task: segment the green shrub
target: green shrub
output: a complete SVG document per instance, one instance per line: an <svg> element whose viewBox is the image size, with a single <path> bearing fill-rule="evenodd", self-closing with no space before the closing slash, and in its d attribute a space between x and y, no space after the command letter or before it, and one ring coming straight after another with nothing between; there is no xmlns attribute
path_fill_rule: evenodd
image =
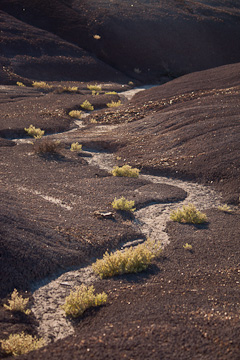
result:
<svg viewBox="0 0 240 360"><path fill-rule="evenodd" d="M72 142L70 150L73 151L81 152L82 150L82 145L77 142L73 143Z"/></svg>
<svg viewBox="0 0 240 360"><path fill-rule="evenodd" d="M46 345L44 340L42 338L38 339L36 337L32 337L31 335L24 334L24 332L20 333L22 334L11 334L8 339L4 340L0 340L2 349L6 354L19 355L25 354L31 351L36 350Z"/></svg>
<svg viewBox="0 0 240 360"><path fill-rule="evenodd" d="M135 247L130 247L123 251L118 250L110 254L107 252L103 255L103 259L98 259L92 266L94 272L102 278L110 277L116 275L127 273L135 273L140 272L144 270L149 266L152 261L161 251L158 245L157 245L149 240L142 244Z"/></svg>
<svg viewBox="0 0 240 360"><path fill-rule="evenodd" d="M94 84L96 85L87 85L87 88L92 91L92 95L99 95L99 92L102 91L102 86L100 85Z"/></svg>
<svg viewBox="0 0 240 360"><path fill-rule="evenodd" d="M86 110L90 111L94 110L94 108L88 100L85 100L81 105L82 108Z"/></svg>
<svg viewBox="0 0 240 360"><path fill-rule="evenodd" d="M64 306L61 306L64 311L65 311L66 315L75 318L83 314L85 310L91 307L95 307L104 304L107 300L107 296L104 292L100 294L100 293L96 295L94 294L95 290L93 286L88 287L83 284L80 286L76 287L75 292L71 291L70 295L66 297Z"/></svg>
<svg viewBox="0 0 240 360"><path fill-rule="evenodd" d="M46 140L42 140L44 141L36 141L33 145L33 146L35 153L40 154L54 154L58 153L62 146L60 142L61 141Z"/></svg>
<svg viewBox="0 0 240 360"><path fill-rule="evenodd" d="M183 248L186 250L192 250L192 245L191 245L187 243L184 245L183 244Z"/></svg>
<svg viewBox="0 0 240 360"><path fill-rule="evenodd" d="M207 222L207 218L206 214L202 213L196 209L196 207L192 204L187 204L189 205L184 205L182 209L178 209L172 212L170 215L171 220L182 223L188 223L199 224Z"/></svg>
<svg viewBox="0 0 240 360"><path fill-rule="evenodd" d="M132 167L128 165L123 165L125 166L119 167L118 166L114 167L114 168L111 173L112 173L113 176L126 177L138 177L139 175L140 170L136 168L132 168Z"/></svg>
<svg viewBox="0 0 240 360"><path fill-rule="evenodd" d="M82 111L80 110L73 110L69 112L69 116L70 116L77 119L81 119L82 113Z"/></svg>
<svg viewBox="0 0 240 360"><path fill-rule="evenodd" d="M53 87L53 86L46 83L47 82L39 81L33 81L32 86L36 88L49 89Z"/></svg>
<svg viewBox="0 0 240 360"><path fill-rule="evenodd" d="M44 135L45 131L40 129L41 128L36 128L32 125L30 125L29 128L24 128L24 129L28 134L30 136L34 137L36 139L40 139Z"/></svg>
<svg viewBox="0 0 240 360"><path fill-rule="evenodd" d="M60 86L57 90L58 93L69 92L69 93L76 92L78 91L78 87L72 86L73 87L69 86Z"/></svg>
<svg viewBox="0 0 240 360"><path fill-rule="evenodd" d="M105 92L106 95L113 95L114 93L114 95L118 93L115 91L108 91L110 92Z"/></svg>
<svg viewBox="0 0 240 360"><path fill-rule="evenodd" d="M107 107L111 107L109 108L113 107L117 107L121 105L121 100L116 101L118 102L111 101L111 103L107 103Z"/></svg>
<svg viewBox="0 0 240 360"><path fill-rule="evenodd" d="M218 206L218 210L229 213L233 212L233 210L226 204L225 204L221 206Z"/></svg>
<svg viewBox="0 0 240 360"><path fill-rule="evenodd" d="M25 87L27 85L25 85L21 82L16 82L17 85L21 87Z"/></svg>
<svg viewBox="0 0 240 360"><path fill-rule="evenodd" d="M134 208L135 202L133 201L129 201L123 197L119 198L121 199L116 199L116 197L112 203L113 209L117 210L128 211L134 212L136 209Z"/></svg>
<svg viewBox="0 0 240 360"><path fill-rule="evenodd" d="M23 298L22 295L19 295L17 290L15 288L13 292L11 295L11 299L9 300L8 301L9 305L4 304L3 306L8 310L13 311L19 311L24 313L27 315L28 315L32 312L26 307L28 306L29 298Z"/></svg>

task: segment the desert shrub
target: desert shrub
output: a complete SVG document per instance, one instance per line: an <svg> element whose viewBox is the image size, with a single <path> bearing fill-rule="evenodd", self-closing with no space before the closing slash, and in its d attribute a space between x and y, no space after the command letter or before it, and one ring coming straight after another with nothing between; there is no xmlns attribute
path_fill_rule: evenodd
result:
<svg viewBox="0 0 240 360"><path fill-rule="evenodd" d="M64 311L65 311L66 315L75 318L82 315L86 309L90 308L91 307L95 307L104 304L107 300L107 296L105 292L94 295L95 290L93 286L91 286L87 287L87 286L83 284L80 286L76 287L75 292L71 291L70 295L66 297L65 302L63 306L61 306Z"/></svg>
<svg viewBox="0 0 240 360"><path fill-rule="evenodd" d="M115 91L108 91L110 92L105 92L106 95L115 95L118 93Z"/></svg>
<svg viewBox="0 0 240 360"><path fill-rule="evenodd" d="M81 105L82 108L86 110L90 111L94 110L94 108L88 100L85 100Z"/></svg>
<svg viewBox="0 0 240 360"><path fill-rule="evenodd" d="M109 108L113 107L117 107L121 105L121 100L116 101L118 102L111 101L111 103L107 103L107 107L111 107Z"/></svg>
<svg viewBox="0 0 240 360"><path fill-rule="evenodd" d="M45 140L43 141L38 141L33 144L34 149L35 153L40 154L54 154L58 153L62 146L60 142L61 141Z"/></svg>
<svg viewBox="0 0 240 360"><path fill-rule="evenodd" d="M25 354L31 351L36 350L44 346L45 346L45 342L42 338L38 339L29 335L23 332L19 334L11 334L8 339L4 340L0 340L2 349L6 354L19 355Z"/></svg>
<svg viewBox="0 0 240 360"><path fill-rule="evenodd" d="M93 36L93 38L97 40L101 39L101 36L96 34L96 35Z"/></svg>
<svg viewBox="0 0 240 360"><path fill-rule="evenodd" d="M107 251L104 255L102 259L98 259L95 263L92 264L93 270L100 278L104 278L122 274L127 273L135 273L140 272L146 269L150 264L155 257L160 254L161 248L155 243L149 240L142 244L135 247L130 247L123 251L118 250L109 254Z"/></svg>
<svg viewBox="0 0 240 360"><path fill-rule="evenodd" d="M183 245L183 248L186 250L192 250L192 245L191 245L187 243Z"/></svg>
<svg viewBox="0 0 240 360"><path fill-rule="evenodd" d="M73 143L72 142L70 150L73 151L81 152L82 150L82 145L77 142Z"/></svg>
<svg viewBox="0 0 240 360"><path fill-rule="evenodd" d="M172 212L170 215L171 220L182 223L188 223L199 224L207 222L207 215L197 210L195 206L192 204L187 204L189 205L184 205L182 209L178 209Z"/></svg>
<svg viewBox="0 0 240 360"><path fill-rule="evenodd" d="M32 86L36 88L47 89L51 89L52 87L53 86L46 83L47 82L39 81L33 81Z"/></svg>
<svg viewBox="0 0 240 360"><path fill-rule="evenodd" d="M58 93L68 92L72 93L70 92L76 92L78 91L78 87L72 86L73 87L69 86L61 86L57 89Z"/></svg>
<svg viewBox="0 0 240 360"><path fill-rule="evenodd" d="M25 87L27 85L25 85L21 82L16 82L17 85L21 87Z"/></svg>
<svg viewBox="0 0 240 360"><path fill-rule="evenodd" d="M218 206L218 210L225 212L230 213L233 211L227 204L223 204L225 205Z"/></svg>
<svg viewBox="0 0 240 360"><path fill-rule="evenodd" d="M40 129L41 128L36 128L32 125L30 125L29 128L24 128L24 129L28 134L30 136L34 137L35 139L39 139L44 135L45 131Z"/></svg>
<svg viewBox="0 0 240 360"><path fill-rule="evenodd" d="M124 165L121 167L117 167L119 166L114 167L114 168L111 173L112 173L113 176L126 177L138 177L139 175L140 170L136 168L133 168L129 165Z"/></svg>
<svg viewBox="0 0 240 360"><path fill-rule="evenodd" d="M94 84L96 85L87 85L87 87L89 90L97 92L102 91L102 86L100 85Z"/></svg>
<svg viewBox="0 0 240 360"><path fill-rule="evenodd" d="M126 211L130 211L132 212L136 210L134 207L135 203L134 201L129 201L123 197L122 197L119 199L115 198L113 202L112 203L113 209L117 210Z"/></svg>
<svg viewBox="0 0 240 360"><path fill-rule="evenodd" d="M19 295L17 290L15 288L13 292L11 295L11 299L9 300L8 301L9 305L4 304L3 306L8 310L13 311L19 311L24 313L28 316L31 312L27 307L29 300L29 298L23 298L22 295Z"/></svg>
<svg viewBox="0 0 240 360"><path fill-rule="evenodd" d="M70 116L77 119L81 119L82 113L82 111L80 110L73 110L69 112L69 116Z"/></svg>
<svg viewBox="0 0 240 360"><path fill-rule="evenodd" d="M128 84L130 86L134 86L134 83L131 81L129 81Z"/></svg>

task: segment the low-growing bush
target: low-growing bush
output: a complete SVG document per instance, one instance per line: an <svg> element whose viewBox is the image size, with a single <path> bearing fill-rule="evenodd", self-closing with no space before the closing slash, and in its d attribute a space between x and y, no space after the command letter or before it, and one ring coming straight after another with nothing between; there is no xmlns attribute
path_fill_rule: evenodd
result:
<svg viewBox="0 0 240 360"><path fill-rule="evenodd" d="M113 209L118 210L125 211L129 211L133 212L137 209L134 208L135 202L130 200L129 202L125 197L121 197L120 199L115 198L113 202L112 203Z"/></svg>
<svg viewBox="0 0 240 360"><path fill-rule="evenodd" d="M98 92L102 91L102 86L100 85L94 84L96 85L87 85L87 88L92 91Z"/></svg>
<svg viewBox="0 0 240 360"><path fill-rule="evenodd" d="M85 100L81 105L82 108L86 110L90 111L94 110L94 108L88 100Z"/></svg>
<svg viewBox="0 0 240 360"><path fill-rule="evenodd" d="M140 272L147 269L147 268L155 257L159 255L162 249L155 243L149 240L135 247L130 247L123 251L118 250L109 254L107 251L104 255L102 259L98 259L95 263L92 264L93 270L100 278L104 278L122 274L127 273L135 273Z"/></svg>
<svg viewBox="0 0 240 360"><path fill-rule="evenodd" d="M38 339L29 335L23 332L19 334L11 334L8 339L4 340L0 340L2 349L6 354L19 355L25 354L31 351L36 350L46 345L44 340L42 338Z"/></svg>
<svg viewBox="0 0 240 360"><path fill-rule="evenodd" d="M17 85L21 87L26 87L26 85L25 85L21 82L16 82Z"/></svg>
<svg viewBox="0 0 240 360"><path fill-rule="evenodd" d="M218 206L218 210L229 213L233 212L233 211L227 204L223 204L225 205Z"/></svg>
<svg viewBox="0 0 240 360"><path fill-rule="evenodd" d="M51 89L53 86L46 83L47 82L41 81L33 81L32 86L36 88L47 89Z"/></svg>
<svg viewBox="0 0 240 360"><path fill-rule="evenodd" d="M183 248L186 250L192 250L192 245L191 245L187 243L183 245Z"/></svg>
<svg viewBox="0 0 240 360"><path fill-rule="evenodd" d="M44 140L42 141L36 141L33 145L33 146L35 153L40 154L55 154L59 152L62 147L62 143L61 145L60 141L48 140Z"/></svg>
<svg viewBox="0 0 240 360"><path fill-rule="evenodd" d="M74 86L70 87L72 86L60 86L57 90L58 93L69 92L69 93L76 92L78 91L78 87Z"/></svg>
<svg viewBox="0 0 240 360"><path fill-rule="evenodd" d="M72 142L70 150L72 151L81 152L82 150L82 145L77 142L73 143Z"/></svg>
<svg viewBox="0 0 240 360"><path fill-rule="evenodd" d="M136 168L133 168L129 165L124 165L121 167L117 167L119 166L114 167L114 168L111 173L112 173L113 176L126 177L138 177L139 175L140 170Z"/></svg>
<svg viewBox="0 0 240 360"><path fill-rule="evenodd" d="M110 92L105 92L106 95L114 95L118 93L115 91L108 91Z"/></svg>
<svg viewBox="0 0 240 360"><path fill-rule="evenodd" d="M199 224L207 222L207 215L197 210L195 206L192 204L187 204L189 205L184 205L182 209L178 209L172 212L170 215L171 220L182 223L188 223Z"/></svg>
<svg viewBox="0 0 240 360"><path fill-rule="evenodd" d="M117 107L121 105L121 100L116 101L118 102L111 101L111 103L107 103L107 107L111 108L112 107Z"/></svg>
<svg viewBox="0 0 240 360"><path fill-rule="evenodd" d="M36 128L35 126L31 125L30 124L29 128L24 128L24 129L28 134L30 136L34 137L36 139L40 139L44 135L45 131L40 129L41 128Z"/></svg>
<svg viewBox="0 0 240 360"><path fill-rule="evenodd" d="M28 315L32 312L26 307L28 306L29 298L23 298L22 295L19 295L17 290L15 288L13 292L11 295L11 298L12 299L8 300L9 305L5 304L3 305L7 310L14 311L19 311L24 313L27 315Z"/></svg>
<svg viewBox="0 0 240 360"><path fill-rule="evenodd" d="M69 112L69 116L70 116L77 119L81 119L82 113L82 111L80 110L73 110Z"/></svg>
<svg viewBox="0 0 240 360"><path fill-rule="evenodd" d="M75 292L71 291L70 295L66 297L65 302L61 307L65 312L66 315L75 318L82 315L86 309L90 308L91 307L95 307L104 304L107 300L107 296L105 292L94 295L95 290L93 286L91 286L87 287L87 286L83 284L80 286L76 287Z"/></svg>

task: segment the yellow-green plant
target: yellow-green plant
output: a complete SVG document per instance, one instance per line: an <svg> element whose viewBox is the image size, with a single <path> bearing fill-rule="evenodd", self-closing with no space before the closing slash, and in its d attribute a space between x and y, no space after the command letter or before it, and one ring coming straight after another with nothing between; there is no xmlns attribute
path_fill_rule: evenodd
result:
<svg viewBox="0 0 240 360"><path fill-rule="evenodd" d="M11 298L12 299L8 300L9 305L5 304L3 305L7 310L14 311L18 311L23 312L27 315L28 315L32 312L26 307L28 306L29 298L23 298L22 295L19 295L17 289L14 289L13 293L11 294Z"/></svg>
<svg viewBox="0 0 240 360"><path fill-rule="evenodd" d="M129 80L128 85L133 86L134 86L134 84L131 80L130 82Z"/></svg>
<svg viewBox="0 0 240 360"><path fill-rule="evenodd" d="M77 142L73 143L72 142L70 150L72 151L81 152L82 150L82 145Z"/></svg>
<svg viewBox="0 0 240 360"><path fill-rule="evenodd" d="M121 105L121 100L116 101L118 102L111 101L111 103L107 103L107 107L117 107Z"/></svg>
<svg viewBox="0 0 240 360"><path fill-rule="evenodd" d="M110 277L116 275L127 273L135 273L140 272L146 269L150 264L154 258L160 254L161 248L155 243L149 240L142 244L135 247L130 247L123 251L118 250L109 254L107 251L104 255L102 259L98 259L93 265L92 263L93 271L102 278Z"/></svg>
<svg viewBox="0 0 240 360"><path fill-rule="evenodd" d="M81 119L82 113L82 111L80 110L73 110L69 112L69 116L70 116L77 119Z"/></svg>
<svg viewBox="0 0 240 360"><path fill-rule="evenodd" d="M89 90L97 92L102 91L102 86L100 85L94 84L96 85L87 85L87 87Z"/></svg>
<svg viewBox="0 0 240 360"><path fill-rule="evenodd" d="M178 209L174 211L170 214L170 219L177 222L184 223L188 223L199 224L207 222L207 215L197 210L195 206L192 204L187 204L189 205L184 205L182 209Z"/></svg>
<svg viewBox="0 0 240 360"><path fill-rule="evenodd" d="M129 165L124 165L121 167L117 167L119 166L114 167L114 168L111 173L112 173L113 176L126 177L138 177L139 175L140 170L136 168L133 168Z"/></svg>
<svg viewBox="0 0 240 360"><path fill-rule="evenodd" d="M118 93L115 91L108 91L110 92L105 92L106 95L113 95L114 93L114 95Z"/></svg>
<svg viewBox="0 0 240 360"><path fill-rule="evenodd" d="M233 211L227 204L225 204L221 206L218 206L218 210L225 212L230 213Z"/></svg>
<svg viewBox="0 0 240 360"><path fill-rule="evenodd" d="M88 100L85 100L81 105L82 108L86 110L90 111L94 110L94 108Z"/></svg>
<svg viewBox="0 0 240 360"><path fill-rule="evenodd" d="M8 339L4 340L0 340L2 349L6 354L19 355L25 354L31 351L36 350L46 345L46 344L43 338L37 339L36 337L32 337L32 335L25 334L23 331L22 333L18 334L11 334Z"/></svg>
<svg viewBox="0 0 240 360"><path fill-rule="evenodd" d="M58 91L61 92L76 92L78 91L78 87L74 86L70 87L72 86L63 86L59 87Z"/></svg>
<svg viewBox="0 0 240 360"><path fill-rule="evenodd" d="M37 88L48 89L52 88L53 86L46 83L47 82L41 81L33 81L32 86Z"/></svg>
<svg viewBox="0 0 240 360"><path fill-rule="evenodd" d="M82 315L86 309L104 304L107 300L107 296L104 292L94 295L95 290L93 286L91 286L87 287L87 286L83 284L80 286L76 287L75 292L71 291L69 297L68 295L65 299L65 303L61 307L65 312L66 315L75 318Z"/></svg>
<svg viewBox="0 0 240 360"><path fill-rule="evenodd" d="M191 245L187 243L183 245L183 248L186 250L192 250L192 245Z"/></svg>
<svg viewBox="0 0 240 360"><path fill-rule="evenodd" d="M24 128L24 129L28 134L30 136L34 137L36 139L40 139L44 135L45 131L40 129L41 128L36 128L32 125L30 125L29 128Z"/></svg>
<svg viewBox="0 0 240 360"><path fill-rule="evenodd" d="M25 85L21 82L16 82L17 85L21 87L25 87L27 85Z"/></svg>
<svg viewBox="0 0 240 360"><path fill-rule="evenodd" d="M114 202L113 200L112 205L113 209L117 210L128 211L134 212L136 209L134 208L135 202L130 200L129 202L125 197L120 197L122 198L118 199L115 197Z"/></svg>

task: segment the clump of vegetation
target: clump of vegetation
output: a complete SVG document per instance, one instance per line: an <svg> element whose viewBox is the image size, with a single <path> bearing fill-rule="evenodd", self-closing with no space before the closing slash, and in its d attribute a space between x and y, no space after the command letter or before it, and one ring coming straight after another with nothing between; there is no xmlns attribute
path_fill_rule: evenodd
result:
<svg viewBox="0 0 240 360"><path fill-rule="evenodd" d="M94 110L94 108L88 100L85 100L81 105L82 108L86 110L90 111Z"/></svg>
<svg viewBox="0 0 240 360"><path fill-rule="evenodd" d="M90 123L95 124L97 124L97 120L95 118L91 118L90 121Z"/></svg>
<svg viewBox="0 0 240 360"><path fill-rule="evenodd" d="M114 167L114 168L111 173L112 173L113 176L126 177L133 177L137 178L139 175L140 170L136 168L133 168L129 165L124 165L121 167L117 167L119 166Z"/></svg>
<svg viewBox="0 0 240 360"><path fill-rule="evenodd" d="M218 210L229 213L233 212L233 210L226 204L225 204L221 206L218 206Z"/></svg>
<svg viewBox="0 0 240 360"><path fill-rule="evenodd" d="M13 293L11 294L11 298L12 299L8 300L9 305L5 304L3 305L7 310L14 311L19 311L24 313L27 315L28 315L32 312L26 307L28 306L29 298L23 298L22 295L19 295L17 289L14 289Z"/></svg>
<svg viewBox="0 0 240 360"><path fill-rule="evenodd" d="M94 84L96 85L87 85L87 88L91 91L99 92L102 91L102 86L100 85Z"/></svg>
<svg viewBox="0 0 240 360"><path fill-rule="evenodd" d="M93 38L96 40L100 40L101 38L101 36L96 34L97 35L93 35Z"/></svg>
<svg viewBox="0 0 240 360"><path fill-rule="evenodd" d="M128 84L130 86L134 86L134 83L131 81L129 81Z"/></svg>
<svg viewBox="0 0 240 360"><path fill-rule="evenodd" d="M87 286L83 284L80 286L76 287L75 292L71 291L70 295L66 297L65 302L63 306L61 306L64 311L65 311L66 315L75 318L81 316L87 308L99 306L107 302L107 296L105 292L94 295L95 290L93 286L91 286L87 287Z"/></svg>
<svg viewBox="0 0 240 360"><path fill-rule="evenodd" d="M118 199L115 197L114 201L112 203L113 209L118 210L125 211L129 211L133 212L137 209L134 208L135 202L130 200L129 202L125 197L120 197L122 198Z"/></svg>
<svg viewBox="0 0 240 360"><path fill-rule="evenodd" d="M70 150L72 151L81 152L82 150L82 145L77 142L73 143L72 142Z"/></svg>
<svg viewBox="0 0 240 360"><path fill-rule="evenodd" d="M118 93L115 91L108 91L110 92L105 92L106 95L115 95Z"/></svg>
<svg viewBox="0 0 240 360"><path fill-rule="evenodd" d="M2 349L6 354L19 355L25 354L31 351L36 350L46 345L44 340L42 338L38 339L29 335L23 332L19 334L11 334L8 339L4 340L1 340L1 345Z"/></svg>
<svg viewBox="0 0 240 360"><path fill-rule="evenodd" d="M46 83L47 82L41 81L33 81L32 86L36 88L47 89L51 89L53 86Z"/></svg>
<svg viewBox="0 0 240 360"><path fill-rule="evenodd" d="M110 277L126 273L135 273L140 272L146 270L151 263L154 258L160 254L161 248L157 244L148 240L143 244L141 244L135 247L130 247L123 251L118 250L109 254L107 251L104 255L102 259L98 259L93 265L92 263L93 271L102 278Z"/></svg>
<svg viewBox="0 0 240 360"><path fill-rule="evenodd" d="M116 101L118 102L111 101L111 103L107 103L107 107L111 108L112 107L117 107L121 105L121 100Z"/></svg>
<svg viewBox="0 0 240 360"><path fill-rule="evenodd" d="M78 87L74 86L70 87L72 86L61 86L56 90L60 93L67 92L76 92L78 91Z"/></svg>
<svg viewBox="0 0 240 360"><path fill-rule="evenodd" d="M183 245L183 248L186 250L192 250L192 245L191 245L187 243Z"/></svg>
<svg viewBox="0 0 240 360"><path fill-rule="evenodd" d="M197 210L195 206L192 204L187 204L189 205L184 205L182 209L178 209L172 212L170 215L171 220L182 223L188 223L199 224L207 222L207 215Z"/></svg>
<svg viewBox="0 0 240 360"><path fill-rule="evenodd" d="M81 119L82 113L82 111L80 110L73 110L69 112L69 116L70 116L77 119Z"/></svg>
<svg viewBox="0 0 240 360"><path fill-rule="evenodd" d="M35 153L40 154L54 154L58 153L62 146L61 142L59 141L47 140L43 140L45 141L39 141L35 142L33 146Z"/></svg>
<svg viewBox="0 0 240 360"><path fill-rule="evenodd" d="M16 82L17 85L21 87L26 87L26 85L21 82Z"/></svg>
<svg viewBox="0 0 240 360"><path fill-rule="evenodd" d="M30 125L29 128L24 128L24 129L28 134L30 136L34 137L36 139L40 139L44 135L45 131L40 129L41 128L36 128L32 125Z"/></svg>

